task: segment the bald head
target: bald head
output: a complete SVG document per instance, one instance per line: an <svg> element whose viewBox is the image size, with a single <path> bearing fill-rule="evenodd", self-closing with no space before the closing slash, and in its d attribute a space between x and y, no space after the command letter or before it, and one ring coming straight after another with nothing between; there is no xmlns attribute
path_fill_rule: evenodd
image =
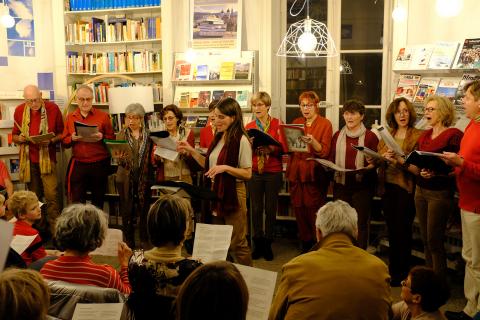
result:
<svg viewBox="0 0 480 320"><path fill-rule="evenodd" d="M31 109L36 110L38 110L41 106L41 92L36 85L27 85L24 89L24 91L23 96L26 103L30 105Z"/></svg>

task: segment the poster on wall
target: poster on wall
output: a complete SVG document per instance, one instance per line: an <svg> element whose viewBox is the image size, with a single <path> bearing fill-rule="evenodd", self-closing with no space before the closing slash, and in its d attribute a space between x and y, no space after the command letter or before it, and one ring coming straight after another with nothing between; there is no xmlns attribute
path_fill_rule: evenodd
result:
<svg viewBox="0 0 480 320"><path fill-rule="evenodd" d="M241 50L242 13L242 0L190 0L192 9L191 16L191 37L193 49L232 49Z"/></svg>
<svg viewBox="0 0 480 320"><path fill-rule="evenodd" d="M32 0L12 0L7 2L10 14L15 19L15 25L7 30L8 54L11 56L35 57L35 43L34 24L33 13Z"/></svg>

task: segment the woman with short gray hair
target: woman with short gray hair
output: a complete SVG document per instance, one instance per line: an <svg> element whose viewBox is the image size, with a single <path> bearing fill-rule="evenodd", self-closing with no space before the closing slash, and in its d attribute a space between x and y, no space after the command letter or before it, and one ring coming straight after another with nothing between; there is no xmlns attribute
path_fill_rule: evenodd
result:
<svg viewBox="0 0 480 320"><path fill-rule="evenodd" d="M128 105L125 111L125 126L117 136L117 140L123 140L127 141L130 151L126 154L122 154L119 159L119 164L116 176L116 182L118 191L120 195L120 208L122 216L122 220L123 230L127 244L134 249L135 245L135 222L139 216L140 239L143 245L147 245L148 241L146 226L146 219L151 199L151 193L150 188L152 184L153 170L152 163L150 159L153 147L153 143L149 137L150 132L145 126L144 119L145 111L142 105L138 103L133 103Z"/></svg>
<svg viewBox="0 0 480 320"><path fill-rule="evenodd" d="M57 259L47 262L40 271L44 278L48 280L59 280L74 283L110 288L114 288L125 294L129 294L131 290L127 272L128 262L132 253L131 249L124 243L120 242L118 246L118 258L121 269L120 274L112 267L108 265L100 265L93 263L89 254L97 248L101 246L104 240L108 226L104 212L91 204L73 204L64 209L62 213L57 220L56 225L55 240L58 248L65 253Z"/></svg>

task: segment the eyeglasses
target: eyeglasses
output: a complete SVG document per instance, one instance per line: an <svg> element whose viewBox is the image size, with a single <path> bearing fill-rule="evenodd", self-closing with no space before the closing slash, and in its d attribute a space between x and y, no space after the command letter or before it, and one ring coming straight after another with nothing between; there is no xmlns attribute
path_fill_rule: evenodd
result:
<svg viewBox="0 0 480 320"><path fill-rule="evenodd" d="M400 115L405 115L409 114L409 111L406 109L402 110L398 110L394 113Z"/></svg>
<svg viewBox="0 0 480 320"><path fill-rule="evenodd" d="M307 109L310 109L315 107L316 105L312 103L308 104L300 104L300 107Z"/></svg>
<svg viewBox="0 0 480 320"><path fill-rule="evenodd" d="M37 98L33 99L24 99L24 100L26 104L30 104L37 103L41 101L41 98Z"/></svg>
<svg viewBox="0 0 480 320"><path fill-rule="evenodd" d="M252 107L262 107L267 106L263 103L259 103L255 104L252 104Z"/></svg>
<svg viewBox="0 0 480 320"><path fill-rule="evenodd" d="M86 102L92 102L93 100L93 98L78 98L77 96L77 102L85 103Z"/></svg>
<svg viewBox="0 0 480 320"><path fill-rule="evenodd" d="M141 118L141 116L135 115L129 115L125 117L129 120L140 120Z"/></svg>
<svg viewBox="0 0 480 320"><path fill-rule="evenodd" d="M407 281L406 280L402 280L400 284L401 284L402 287L405 287L411 289L407 284Z"/></svg>
<svg viewBox="0 0 480 320"><path fill-rule="evenodd" d="M170 121L176 119L176 117L172 116L168 116L170 117L165 117L164 116L163 121Z"/></svg>
<svg viewBox="0 0 480 320"><path fill-rule="evenodd" d="M436 111L436 108L430 107L426 107L425 109L424 107L424 112L429 112L429 113L434 111L435 109Z"/></svg>

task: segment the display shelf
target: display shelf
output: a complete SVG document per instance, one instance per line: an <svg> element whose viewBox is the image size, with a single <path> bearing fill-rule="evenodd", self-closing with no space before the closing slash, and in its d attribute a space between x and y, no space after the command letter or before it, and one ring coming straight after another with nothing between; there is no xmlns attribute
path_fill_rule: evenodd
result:
<svg viewBox="0 0 480 320"><path fill-rule="evenodd" d="M158 10L161 9L161 5L159 6L149 6L141 7L119 8L109 8L93 10L66 11L63 13L67 16L86 16L104 14L114 15L121 14L132 14L150 13L154 10Z"/></svg>
<svg viewBox="0 0 480 320"><path fill-rule="evenodd" d="M163 39L145 39L143 40L133 40L123 41L103 42L99 42L77 43L65 43L65 46L70 47L74 47L78 46L82 47L94 45L92 46L99 46L120 45L127 45L146 44L150 44L161 43Z"/></svg>
<svg viewBox="0 0 480 320"><path fill-rule="evenodd" d="M153 71L133 72L115 72L95 73L67 73L67 75L72 76L89 76L108 75L133 75L152 74L162 74L162 70L157 70L159 71Z"/></svg>
<svg viewBox="0 0 480 320"><path fill-rule="evenodd" d="M19 153L19 147L0 147L0 156L13 155L18 155Z"/></svg>
<svg viewBox="0 0 480 320"><path fill-rule="evenodd" d="M172 83L178 86L186 86L205 85L249 85L253 82L252 81L247 79L245 80L173 80Z"/></svg>

